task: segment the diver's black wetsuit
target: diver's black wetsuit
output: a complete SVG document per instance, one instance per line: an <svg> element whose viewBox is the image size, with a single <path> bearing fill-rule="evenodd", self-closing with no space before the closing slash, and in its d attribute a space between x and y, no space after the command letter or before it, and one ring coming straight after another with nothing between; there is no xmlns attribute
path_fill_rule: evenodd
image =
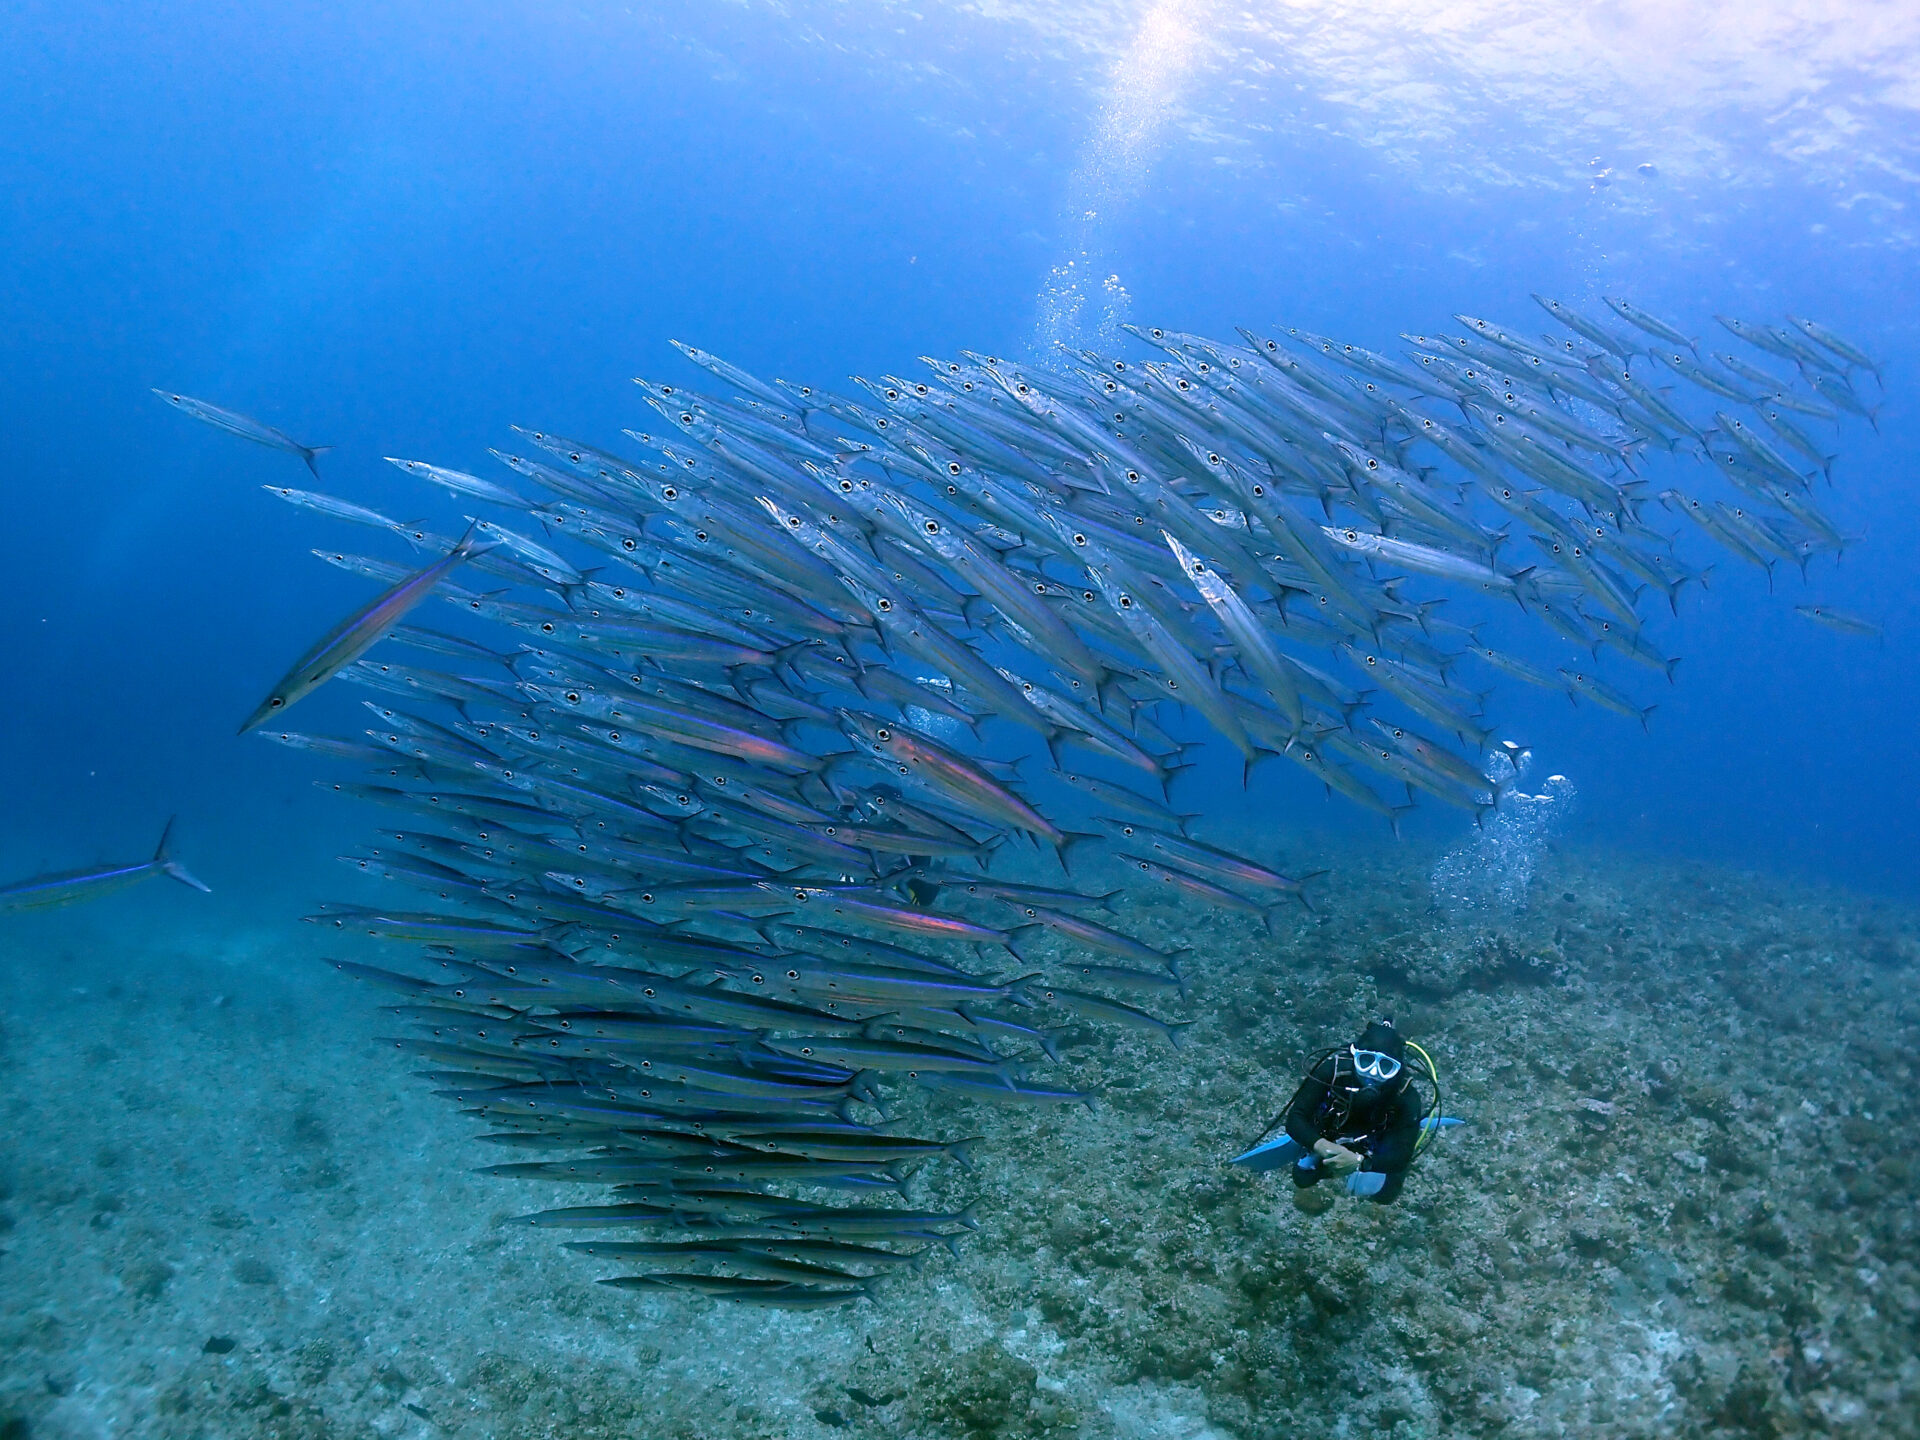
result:
<svg viewBox="0 0 1920 1440"><path fill-rule="evenodd" d="M1354 1087L1350 1077L1341 1076L1338 1090L1334 1086L1340 1052L1333 1052L1318 1062L1303 1080L1284 1114L1284 1132L1310 1156L1316 1140L1329 1139L1363 1156L1360 1172L1385 1175L1383 1187L1368 1198L1385 1204L1398 1197L1417 1145L1425 1103L1414 1084ZM1318 1166L1292 1168L1295 1186L1316 1185L1324 1176Z"/></svg>

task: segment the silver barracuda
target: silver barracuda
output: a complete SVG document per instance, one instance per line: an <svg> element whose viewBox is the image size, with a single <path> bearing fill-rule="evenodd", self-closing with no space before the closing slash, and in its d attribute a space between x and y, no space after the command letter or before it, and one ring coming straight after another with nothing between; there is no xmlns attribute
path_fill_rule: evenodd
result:
<svg viewBox="0 0 1920 1440"><path fill-rule="evenodd" d="M205 424L264 446L299 456L318 479L317 457L333 448L329 446L306 446L294 440L283 432L241 413L178 393L155 388L152 392L173 407Z"/></svg>
<svg viewBox="0 0 1920 1440"><path fill-rule="evenodd" d="M370 649L405 615L427 597L446 575L464 562L489 548L469 534L440 560L398 581L387 591L340 623L302 656L240 727L240 734L255 728L299 701Z"/></svg>
<svg viewBox="0 0 1920 1440"><path fill-rule="evenodd" d="M1653 316L1639 307L1624 299L1603 296L1604 303L1622 319L1646 333L1673 344L1697 349L1696 342L1676 327Z"/></svg>

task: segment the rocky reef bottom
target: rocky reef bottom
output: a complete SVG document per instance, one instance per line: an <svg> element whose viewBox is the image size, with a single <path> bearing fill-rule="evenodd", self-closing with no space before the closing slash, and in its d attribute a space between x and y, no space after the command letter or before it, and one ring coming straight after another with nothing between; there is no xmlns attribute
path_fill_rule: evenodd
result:
<svg viewBox="0 0 1920 1440"><path fill-rule="evenodd" d="M1118 902L1126 926L1156 943L1194 945L1188 1043L1089 1029L1069 1054L1072 1080L1103 1095L1099 1112L906 1103L915 1133L986 1137L972 1172L943 1161L914 1179L913 1199L933 1209L978 1200L981 1230L847 1310L799 1314L608 1290L591 1282L613 1268L498 1220L544 1206L597 1202L601 1191L476 1176L492 1155L372 1037L388 1028L367 991L347 986L279 935L183 941L133 934L59 948L0 936L0 1440L52 1437L847 1437L1699 1436L1920 1436L1920 1089L1920 913L1853 894L1674 862L1569 852L1542 857L1527 910L1501 921L1452 921L1431 911L1432 854L1399 847L1340 854L1308 912L1270 936L1253 923L1147 895ZM1307 1056L1384 1010L1434 1054L1453 1116L1392 1207L1339 1199L1304 1212L1286 1184L1224 1165L1285 1101Z"/></svg>

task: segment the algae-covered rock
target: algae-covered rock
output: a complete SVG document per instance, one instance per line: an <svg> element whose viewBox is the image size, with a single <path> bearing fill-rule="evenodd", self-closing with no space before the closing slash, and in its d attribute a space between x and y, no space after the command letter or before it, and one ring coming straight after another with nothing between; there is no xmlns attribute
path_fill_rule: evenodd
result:
<svg viewBox="0 0 1920 1440"><path fill-rule="evenodd" d="M1039 1371L990 1341L922 1363L916 1372L909 1408L918 1425L928 1434L980 1440L1013 1440L1070 1433L1076 1424L1072 1413L1059 1399L1038 1389Z"/></svg>
<svg viewBox="0 0 1920 1440"><path fill-rule="evenodd" d="M290 1027L243 1043L184 1042L164 1006L112 1013L112 1062L157 1096L247 1095L254 1108L101 1105L66 1083L90 1042L74 1031L18 1027L0 1099L67 1144L43 1153L14 1140L0 1335L0 1408L43 1436L87 1434L108 1402L119 1433L175 1437L564 1437L568 1440L1042 1440L1258 1440L1327 1435L1705 1440L1829 1433L1920 1440L1920 1213L1913 1205L1920 972L1861 956L1858 901L1720 873L1563 855L1542 863L1542 901L1475 949L1411 903L1426 857L1358 852L1316 887L1314 913L1265 929L1168 901L1145 912L1162 946L1192 940L1191 999L1142 999L1147 1008L1196 1023L1182 1045L1086 1025L1066 1036L1070 1083L1102 1093L1099 1113L899 1100L897 1133L980 1137L971 1171L937 1161L910 1180L910 1204L935 1211L976 1203L980 1227L878 1282L871 1304L800 1314L595 1287L611 1271L500 1218L604 1197L571 1188L513 1189L470 1172L484 1158L405 1082ZM1226 1165L1283 1107L1309 1057L1383 1012L1432 1052L1457 1126L1438 1133L1391 1206L1352 1201L1334 1184L1308 1190ZM1881 938L1916 934L1890 905L1876 920ZM239 1284L247 1258L272 1270L265 1283Z"/></svg>

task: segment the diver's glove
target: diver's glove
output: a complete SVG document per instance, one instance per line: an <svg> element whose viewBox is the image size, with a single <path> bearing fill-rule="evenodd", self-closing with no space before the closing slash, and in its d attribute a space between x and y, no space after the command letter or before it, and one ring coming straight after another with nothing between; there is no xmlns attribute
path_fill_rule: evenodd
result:
<svg viewBox="0 0 1920 1440"><path fill-rule="evenodd" d="M1345 1184L1348 1195L1359 1197L1369 1197L1377 1194L1384 1188L1387 1178L1386 1173L1359 1171L1348 1176Z"/></svg>

